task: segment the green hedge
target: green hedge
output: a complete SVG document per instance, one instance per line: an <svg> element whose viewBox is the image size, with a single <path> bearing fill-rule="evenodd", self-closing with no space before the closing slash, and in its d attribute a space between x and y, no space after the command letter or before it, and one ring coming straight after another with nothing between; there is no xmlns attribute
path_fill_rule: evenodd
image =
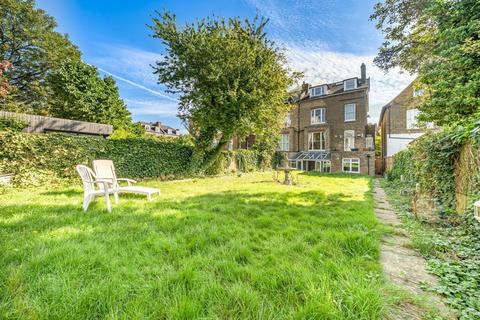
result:
<svg viewBox="0 0 480 320"><path fill-rule="evenodd" d="M157 178L168 179L186 177L192 156L193 147L182 139L149 139L143 138L107 139L85 136L74 136L62 134L31 134L18 132L6 131L0 133L0 173L14 173L14 184L21 185L48 183L78 177L74 167L78 164L90 165L93 159L110 159L114 161L118 176L141 179L146 178ZM206 175L213 175L224 174L232 168L231 163L235 160L236 167L243 172L251 172L259 169L259 158L256 152L249 150L237 150L235 151L224 151L214 164L207 170Z"/></svg>
<svg viewBox="0 0 480 320"><path fill-rule="evenodd" d="M406 184L413 187L418 182L421 191L434 197L440 201L448 211L453 212L455 208L455 175L454 170L455 160L458 158L461 146L465 142L463 138L459 137L458 131L446 131L436 132L437 133L430 132L417 139L407 150L400 152L394 156L393 165L392 169L387 172L387 178L394 179L399 179L402 174Z"/></svg>
<svg viewBox="0 0 480 320"><path fill-rule="evenodd" d="M151 139L136 138L119 140L109 140L95 137L75 136L60 134L33 134L9 132L1 132L0 137L0 173L15 173L14 181L18 184L35 184L52 180L76 177L75 164L90 164L93 159L112 159L115 163L118 175L132 178L177 177L184 175L192 152L192 147L175 141L158 141Z"/></svg>

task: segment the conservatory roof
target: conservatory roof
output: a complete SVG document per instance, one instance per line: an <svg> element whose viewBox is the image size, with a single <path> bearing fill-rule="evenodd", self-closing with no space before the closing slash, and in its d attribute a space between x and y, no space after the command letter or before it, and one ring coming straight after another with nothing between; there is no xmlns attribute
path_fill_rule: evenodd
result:
<svg viewBox="0 0 480 320"><path fill-rule="evenodd" d="M290 158L289 160L295 161L300 160L329 160L331 157L330 152L322 151L304 151L306 152L301 152L297 153Z"/></svg>

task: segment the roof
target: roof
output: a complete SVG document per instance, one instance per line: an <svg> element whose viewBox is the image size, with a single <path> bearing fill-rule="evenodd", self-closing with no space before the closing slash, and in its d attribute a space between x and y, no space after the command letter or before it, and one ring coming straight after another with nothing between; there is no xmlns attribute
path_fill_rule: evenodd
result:
<svg viewBox="0 0 480 320"><path fill-rule="evenodd" d="M345 79L344 80L332 83L320 84L312 86L308 85L308 89L314 88L322 86L327 86L327 93L320 96L310 97L310 89L306 93L305 91L300 95L299 100L313 99L329 97L330 96L344 93L345 92L354 92L358 90L365 90L365 89L369 90L370 82L370 78L365 79L363 82L361 78L355 77L351 78ZM357 82L357 88L346 91L344 89L344 81L350 80L355 79Z"/></svg>
<svg viewBox="0 0 480 320"><path fill-rule="evenodd" d="M162 129L163 130L169 129L174 130L180 130L175 128L174 128L167 125L163 124L160 122L159 121L155 122L146 122L140 121L141 125L148 125L152 127L158 127Z"/></svg>
<svg viewBox="0 0 480 320"><path fill-rule="evenodd" d="M328 160L332 157L331 156L330 152L322 151L307 151L303 152L299 152L292 156L289 160Z"/></svg>

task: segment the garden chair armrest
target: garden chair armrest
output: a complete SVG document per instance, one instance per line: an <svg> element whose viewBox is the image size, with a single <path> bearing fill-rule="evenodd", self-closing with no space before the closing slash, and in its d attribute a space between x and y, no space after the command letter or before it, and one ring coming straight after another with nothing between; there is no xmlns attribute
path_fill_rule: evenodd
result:
<svg viewBox="0 0 480 320"><path fill-rule="evenodd" d="M129 186L133 184L136 184L137 182L137 181L132 179L126 178L117 178L117 181L126 181Z"/></svg>

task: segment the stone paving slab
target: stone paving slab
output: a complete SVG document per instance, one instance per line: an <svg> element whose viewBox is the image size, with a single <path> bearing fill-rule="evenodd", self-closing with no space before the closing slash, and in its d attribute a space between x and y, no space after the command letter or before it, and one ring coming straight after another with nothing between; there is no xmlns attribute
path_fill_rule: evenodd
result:
<svg viewBox="0 0 480 320"><path fill-rule="evenodd" d="M380 259L384 273L389 282L401 288L412 295L419 296L427 300L428 304L439 310L443 317L447 319L456 319L455 313L449 308L445 304L439 295L430 292L426 292L421 289L422 284L433 285L437 283L436 277L426 272L426 262L422 256L412 249L411 242L403 228L400 220L389 203L385 191L381 188L378 179L374 184L374 193L375 207L374 211L378 219L385 224L395 228L395 235L386 236L382 241ZM418 307L407 302L406 304L397 306L390 312L389 319L423 319L422 310Z"/></svg>

